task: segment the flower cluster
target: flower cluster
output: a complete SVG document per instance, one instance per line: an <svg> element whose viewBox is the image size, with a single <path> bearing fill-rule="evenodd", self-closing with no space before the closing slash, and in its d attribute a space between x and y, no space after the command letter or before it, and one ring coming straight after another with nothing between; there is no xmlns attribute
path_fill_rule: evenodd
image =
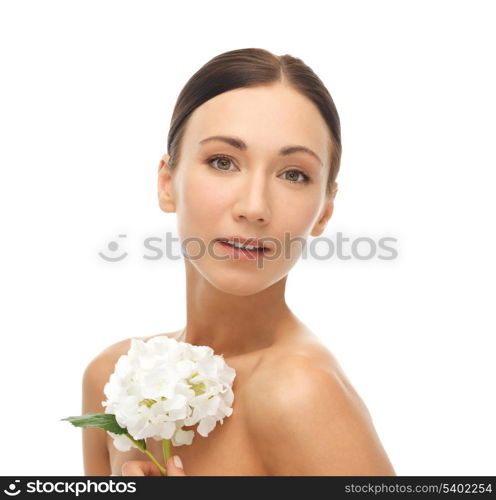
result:
<svg viewBox="0 0 496 500"><path fill-rule="evenodd" d="M226 364L222 356L214 354L213 349L208 346L196 346L165 336L158 336L146 341L132 339L130 351L118 359L115 369L104 388L104 394L108 399L101 404L106 408L105 413L113 414L118 424L122 427L136 440L151 438L157 440L170 439L174 446L188 445L192 443L195 431L184 428L198 424L197 430L199 434L205 437L214 429L218 420L223 425L223 418L232 415L233 392L232 384L236 374L235 370ZM127 451L137 445L124 434L115 434L108 431L113 438L115 447L121 451Z"/></svg>

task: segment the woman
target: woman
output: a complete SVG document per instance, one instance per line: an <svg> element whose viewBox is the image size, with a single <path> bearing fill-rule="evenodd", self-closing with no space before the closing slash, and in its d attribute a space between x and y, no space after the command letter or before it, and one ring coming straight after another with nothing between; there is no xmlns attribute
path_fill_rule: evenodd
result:
<svg viewBox="0 0 496 500"><path fill-rule="evenodd" d="M163 155L158 168L158 195L160 208L167 213L176 213L185 259L187 287L187 321L184 330L167 334L195 345L209 345L235 369L233 414L204 438L197 434L191 445L172 448L172 455L181 457L184 470L169 462L169 475L396 475L378 437L367 409L332 354L289 308L284 299L287 274L297 261L307 236L320 236L332 214L341 154L340 122L333 100L319 78L299 59L286 55L278 57L263 49L232 50L213 58L191 77L177 99L168 136L168 154ZM153 475L159 472L137 449L118 453L106 432L96 428L84 428L84 469L87 475ZM120 356L129 350L130 338L104 349L86 368L83 383L83 413L102 412L103 388ZM148 438L147 445L157 457L161 455L160 442ZM258 246L252 250L236 248L236 244Z"/></svg>

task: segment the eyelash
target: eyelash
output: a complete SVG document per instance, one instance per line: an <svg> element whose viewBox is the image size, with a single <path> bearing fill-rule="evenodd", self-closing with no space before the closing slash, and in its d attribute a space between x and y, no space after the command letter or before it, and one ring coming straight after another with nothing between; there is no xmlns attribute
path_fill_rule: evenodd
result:
<svg viewBox="0 0 496 500"><path fill-rule="evenodd" d="M217 170L224 171L221 169L219 169L211 165L211 162L218 159L221 159L229 161L233 164L233 160L230 157L222 155L216 155L211 157L205 162L208 164L213 168ZM303 181L295 181L287 179L285 179L292 183L300 183L305 184L309 182L310 178L300 170L298 169L290 169L283 173L292 172L297 172L303 176Z"/></svg>

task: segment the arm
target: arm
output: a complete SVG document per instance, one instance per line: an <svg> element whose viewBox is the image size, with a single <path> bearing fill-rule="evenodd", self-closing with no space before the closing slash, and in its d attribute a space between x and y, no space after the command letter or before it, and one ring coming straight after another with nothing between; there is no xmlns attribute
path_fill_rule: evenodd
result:
<svg viewBox="0 0 496 500"><path fill-rule="evenodd" d="M324 476L345 475L368 475L373 476L396 475L375 431L370 415L360 398L349 390L332 370L318 367L308 359L295 356L291 362L285 362L278 369L270 384L258 385L258 391L253 397L254 402L248 416L249 429L269 475L320 475Z"/></svg>
<svg viewBox="0 0 496 500"><path fill-rule="evenodd" d="M82 389L82 414L91 413L103 413L105 409L100 403L106 399L103 392L103 388L110 375L105 354L102 353L90 362L85 371L83 376ZM110 475L111 469L106 441L107 434L105 430L93 427L82 428L83 436L83 453L84 469L85 475Z"/></svg>

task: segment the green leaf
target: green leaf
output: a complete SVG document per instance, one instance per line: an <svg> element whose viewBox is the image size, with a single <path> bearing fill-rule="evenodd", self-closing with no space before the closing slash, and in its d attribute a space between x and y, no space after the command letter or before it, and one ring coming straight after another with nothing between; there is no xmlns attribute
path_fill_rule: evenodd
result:
<svg viewBox="0 0 496 500"><path fill-rule="evenodd" d="M128 434L127 429L120 426L116 420L115 415L103 413L91 413L80 416L71 416L60 420L64 421L68 421L77 427L97 427L116 434Z"/></svg>

